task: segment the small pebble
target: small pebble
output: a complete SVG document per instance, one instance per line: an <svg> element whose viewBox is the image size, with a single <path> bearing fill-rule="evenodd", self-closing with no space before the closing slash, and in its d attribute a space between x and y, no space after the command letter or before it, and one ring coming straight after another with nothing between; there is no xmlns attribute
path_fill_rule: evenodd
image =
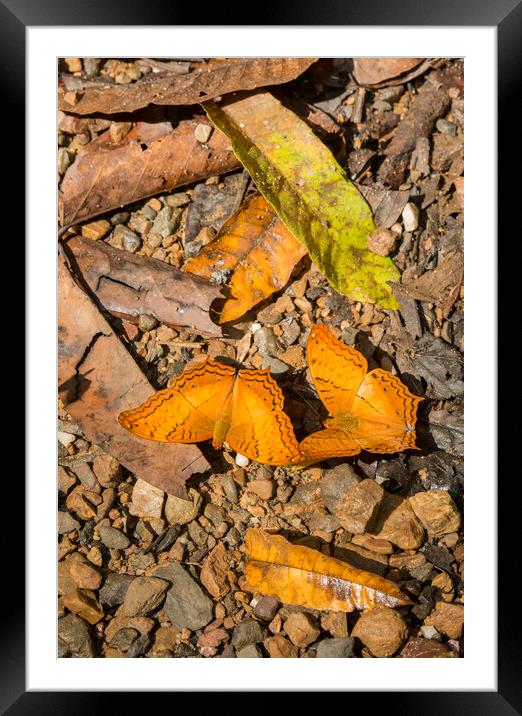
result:
<svg viewBox="0 0 522 716"><path fill-rule="evenodd" d="M403 224L405 232L411 232L415 231L418 227L419 221L419 211L416 205L410 202L408 202L405 206L402 213Z"/></svg>
<svg viewBox="0 0 522 716"><path fill-rule="evenodd" d="M195 129L194 134L198 142L203 143L208 141L212 133L213 129L209 125L203 124L198 124Z"/></svg>
<svg viewBox="0 0 522 716"><path fill-rule="evenodd" d="M436 127L441 133L448 135L455 136L456 134L456 125L449 121L441 118L441 119L437 120Z"/></svg>
<svg viewBox="0 0 522 716"><path fill-rule="evenodd" d="M246 457L242 455L239 453L237 453L235 459L235 464L240 467L246 467L250 464L250 460Z"/></svg>
<svg viewBox="0 0 522 716"><path fill-rule="evenodd" d="M147 314L140 314L138 320L138 326L140 331L144 332L152 330L157 324L157 320L154 316Z"/></svg>

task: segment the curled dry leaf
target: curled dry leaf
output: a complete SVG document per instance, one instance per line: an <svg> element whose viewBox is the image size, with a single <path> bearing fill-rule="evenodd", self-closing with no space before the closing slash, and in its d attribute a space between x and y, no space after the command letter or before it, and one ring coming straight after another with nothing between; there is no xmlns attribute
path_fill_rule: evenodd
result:
<svg viewBox="0 0 522 716"><path fill-rule="evenodd" d="M315 62L315 58L235 58L228 61L215 63L182 76L175 76L171 72L160 75L152 74L137 82L126 85L107 83L96 85L90 85L72 90L67 88L61 83L58 93L59 109L83 115L97 113L111 114L134 111L150 104L163 105L187 105L199 103L227 93L270 85L285 83L296 78Z"/></svg>
<svg viewBox="0 0 522 716"><path fill-rule="evenodd" d="M66 172L61 185L60 203L60 219L62 226L68 226L153 195L212 176L226 173L241 165L232 152L229 140L220 133L214 132L207 143L198 142L195 132L199 125L208 123L205 118L183 121L173 129L170 122L151 123L139 122L120 142L113 142L110 131L106 131L79 151L76 160Z"/></svg>
<svg viewBox="0 0 522 716"><path fill-rule="evenodd" d="M427 70L431 65L430 60L422 60L422 58L402 58L390 57L388 58L354 58L353 62L354 64L353 77L359 85L378 87L404 83L418 76Z"/></svg>
<svg viewBox="0 0 522 716"><path fill-rule="evenodd" d="M170 494L186 498L184 483L192 474L206 471L210 466L196 445L162 445L135 437L118 424L117 416L122 411L147 398L153 390L132 358L91 300L76 283L64 260L60 254L58 274L58 335L59 341L58 362L59 395L69 415L80 425L86 438L116 459L137 476Z"/></svg>
<svg viewBox="0 0 522 716"><path fill-rule="evenodd" d="M337 559L328 557L317 551L306 547L293 545L280 535L272 535L261 529L248 529L246 533L246 553L248 560L245 569L245 575L249 585L256 591L268 595L275 596L284 603L299 605L313 609L344 612L381 606L393 607L411 604L411 600L392 582L369 572L357 569Z"/></svg>
<svg viewBox="0 0 522 716"><path fill-rule="evenodd" d="M160 322L174 327L179 326L189 327L204 335L211 336L221 336L221 329L210 320L209 312L212 302L221 296L221 290L201 278L187 274L161 261L133 254L112 247L103 242L96 242L75 235L65 242L65 250L77 273L104 308L114 315L136 324L140 314L152 315Z"/></svg>
<svg viewBox="0 0 522 716"><path fill-rule="evenodd" d="M185 263L184 270L218 282L231 274L228 284L231 296L224 305L220 319L220 324L236 320L251 308L285 286L297 261L307 253L306 247L296 239L279 218L274 210L261 195L255 194L248 199L241 208L228 219L215 239L202 250L199 255Z"/></svg>
<svg viewBox="0 0 522 716"><path fill-rule="evenodd" d="M375 229L370 208L360 193L326 147L306 124L271 95L265 92L226 100L219 106L212 102L204 104L206 111L213 123L230 137L235 152L251 175L260 191L275 209L282 220L295 237L305 244L312 259L325 274L330 284L339 292L361 301L380 304L384 308L395 309L399 306L386 282L398 280L399 272L390 259L371 253L367 247L367 238Z"/></svg>

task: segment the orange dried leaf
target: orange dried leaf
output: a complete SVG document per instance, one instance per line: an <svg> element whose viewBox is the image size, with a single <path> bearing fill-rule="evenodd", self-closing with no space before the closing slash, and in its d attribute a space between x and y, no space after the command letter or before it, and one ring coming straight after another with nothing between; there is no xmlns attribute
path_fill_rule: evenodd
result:
<svg viewBox="0 0 522 716"><path fill-rule="evenodd" d="M358 569L340 560L326 556L315 550L302 546L293 545L280 535L272 535L261 529L248 529L246 535L246 553L248 560L244 573L251 588L263 594L275 596L282 602L314 609L344 612L381 606L393 607L412 604L411 600L399 590L396 584L375 574Z"/></svg>
<svg viewBox="0 0 522 716"><path fill-rule="evenodd" d="M294 237L279 218L274 210L261 195L257 194L247 200L240 209L230 217L214 240L204 247L198 256L187 261L184 267L187 271L209 279L232 273L228 285L231 297L224 304L219 323L234 321L255 305L285 286L297 261L307 253L306 247Z"/></svg>

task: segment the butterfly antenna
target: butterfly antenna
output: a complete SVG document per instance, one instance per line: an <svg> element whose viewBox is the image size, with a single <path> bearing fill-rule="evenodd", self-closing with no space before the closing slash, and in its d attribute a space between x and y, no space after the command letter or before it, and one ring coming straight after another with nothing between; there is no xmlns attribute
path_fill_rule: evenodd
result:
<svg viewBox="0 0 522 716"><path fill-rule="evenodd" d="M189 468L196 462L204 457L205 456L201 455L194 460L182 468L182 472Z"/></svg>
<svg viewBox="0 0 522 716"><path fill-rule="evenodd" d="M314 413L321 419L323 419L323 417L319 412L305 397L299 390L295 389L294 388L295 391L299 396Z"/></svg>

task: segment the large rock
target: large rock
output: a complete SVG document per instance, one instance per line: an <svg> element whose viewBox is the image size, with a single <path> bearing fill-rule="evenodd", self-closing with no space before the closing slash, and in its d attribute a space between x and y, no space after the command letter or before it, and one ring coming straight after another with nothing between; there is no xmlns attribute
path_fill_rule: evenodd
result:
<svg viewBox="0 0 522 716"><path fill-rule="evenodd" d="M167 566L163 566L154 570L154 575L168 581L171 585L167 592L167 597L163 608L173 624L180 628L187 628L194 631L203 627L213 620L213 603L205 594L200 586L180 564L173 563Z"/></svg>
<svg viewBox="0 0 522 716"><path fill-rule="evenodd" d="M417 493L408 499L415 513L427 531L430 536L439 536L458 531L461 524L460 514L448 492L439 490L429 490L429 491Z"/></svg>
<svg viewBox="0 0 522 716"><path fill-rule="evenodd" d="M94 591L83 589L75 589L63 597L63 604L68 610L78 615L83 619L91 624L95 624L103 619L104 615L103 609L97 600Z"/></svg>
<svg viewBox="0 0 522 716"><path fill-rule="evenodd" d="M402 549L417 549L423 544L425 534L423 526L415 514L409 502L400 496L386 493L380 508L375 528L370 531L379 538L388 540Z"/></svg>
<svg viewBox="0 0 522 716"><path fill-rule="evenodd" d="M168 582L157 577L151 577L139 576L134 579L127 590L123 604L123 613L127 616L144 616L151 613L161 606L164 600L166 592L169 586Z"/></svg>
<svg viewBox="0 0 522 716"><path fill-rule="evenodd" d="M357 622L352 632L352 637L358 637L375 657L391 657L397 651L408 636L407 626L402 617L395 610L385 607L377 607L364 612Z"/></svg>

